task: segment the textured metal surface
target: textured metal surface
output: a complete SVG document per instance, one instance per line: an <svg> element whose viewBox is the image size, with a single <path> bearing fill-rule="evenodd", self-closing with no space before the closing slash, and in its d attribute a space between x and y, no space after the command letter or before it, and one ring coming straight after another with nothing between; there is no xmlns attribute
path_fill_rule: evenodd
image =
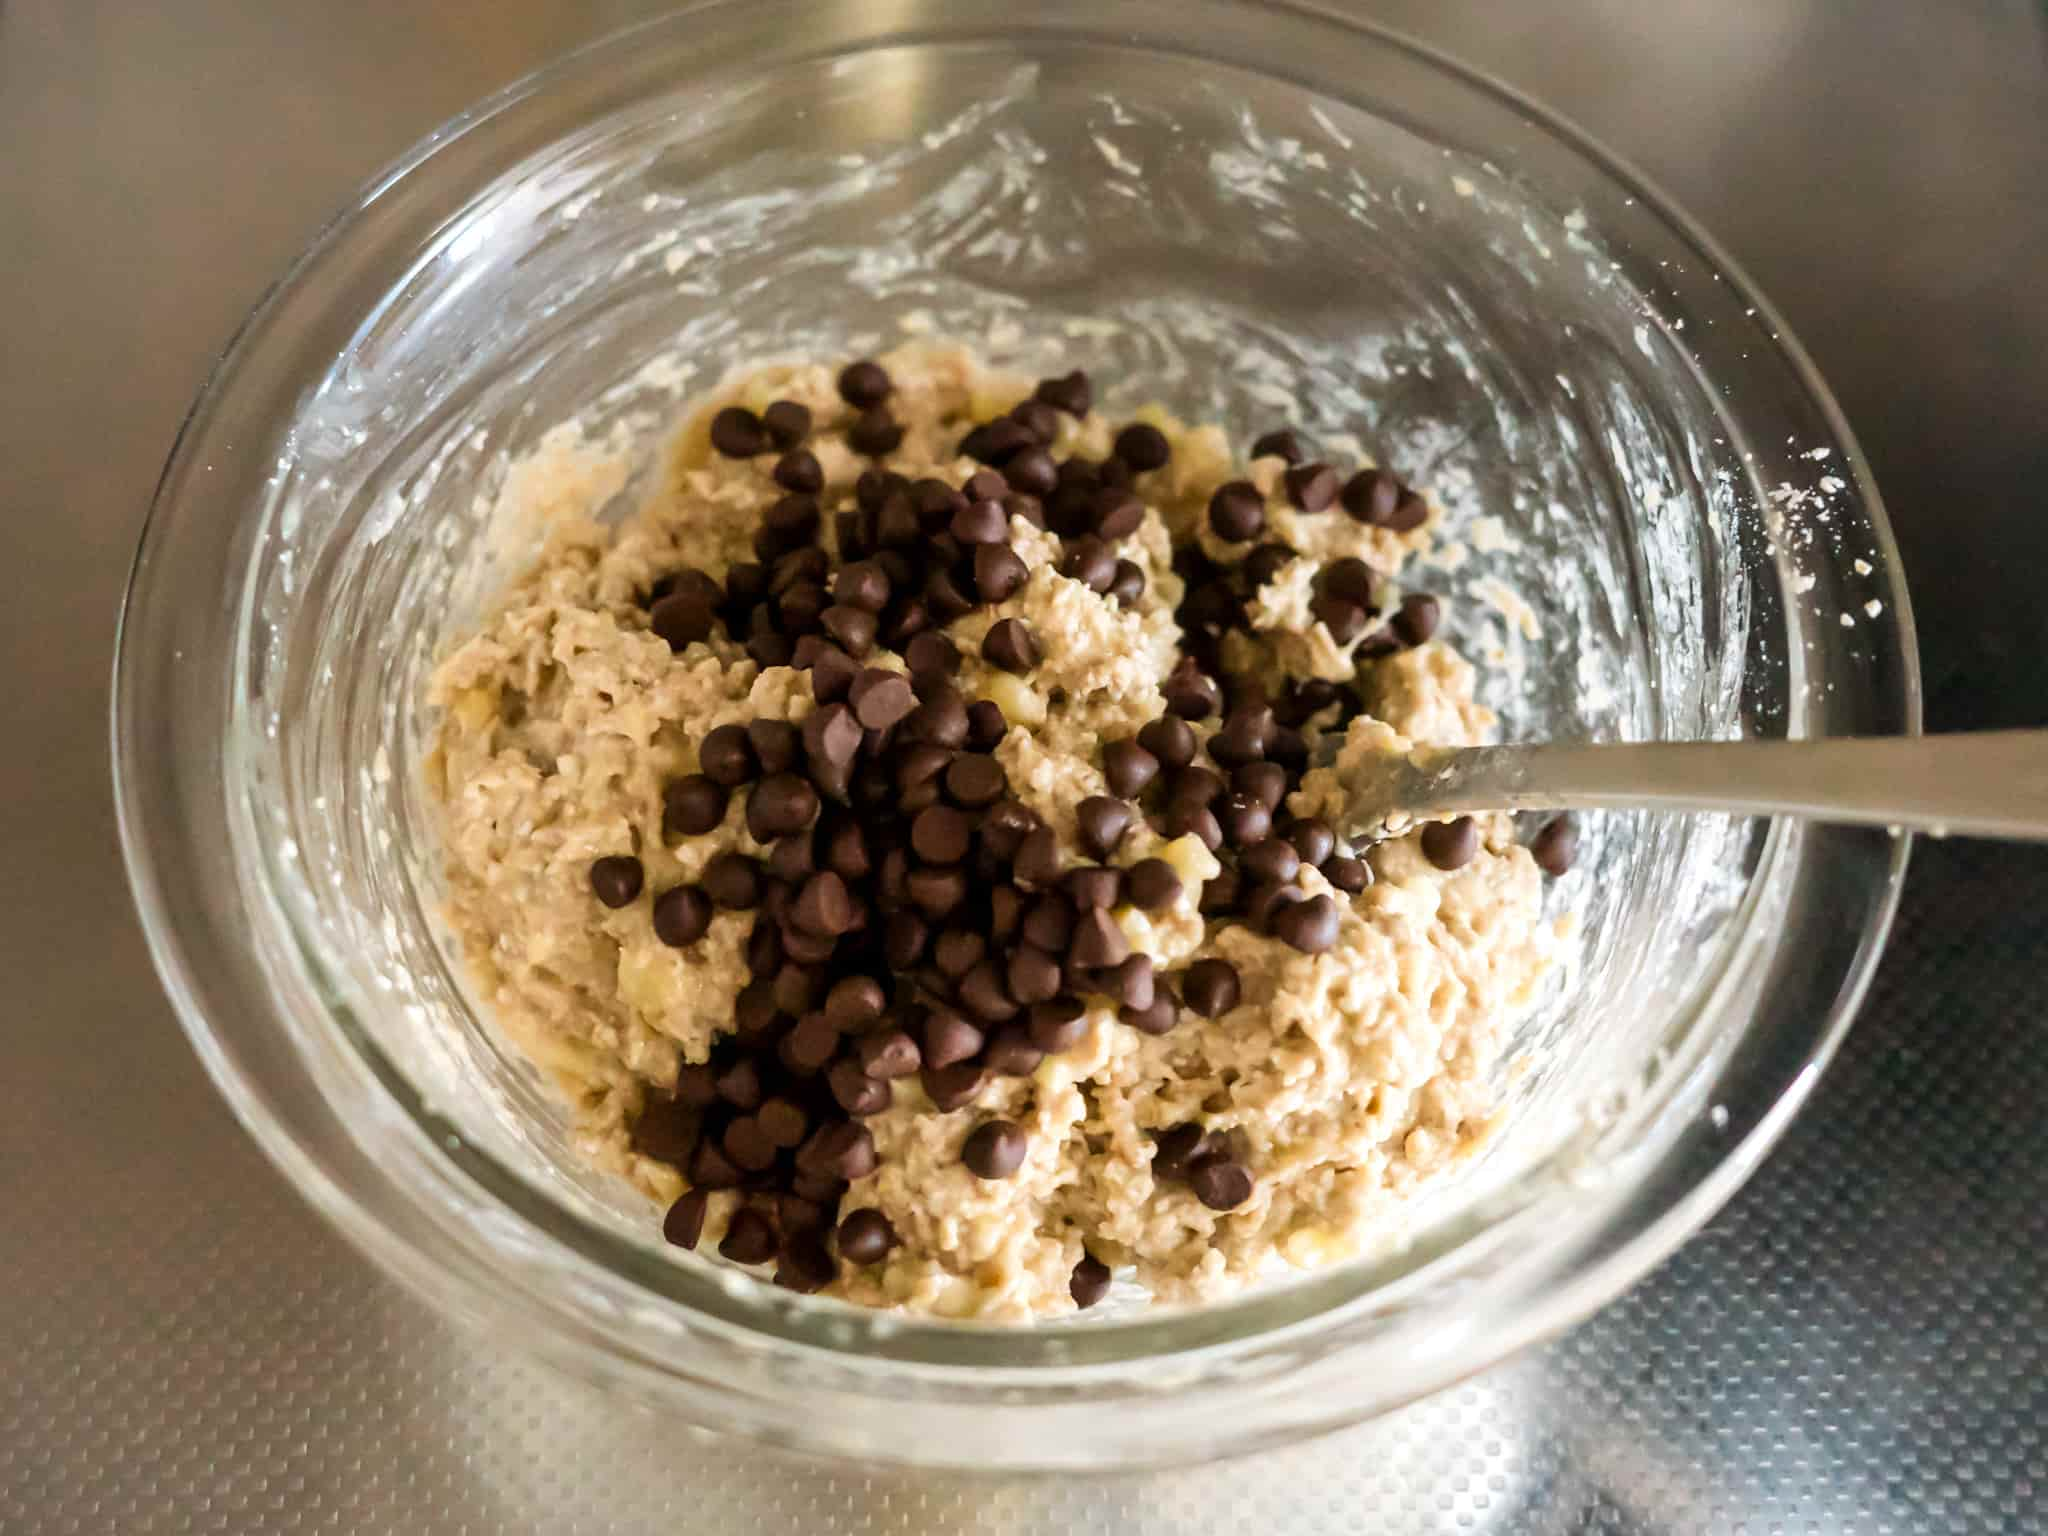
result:
<svg viewBox="0 0 2048 1536"><path fill-rule="evenodd" d="M1847 1051L1784 1146L1712 1227L1619 1304L1552 1346L1388 1421L1279 1455L1161 1477L1005 1482L819 1468L686 1442L433 1317L347 1250L268 1169L213 1096L150 978L122 890L100 762L109 621L135 527L180 411L243 308L367 169L486 88L647 6L204 0L173 6L9 0L0 19L0 462L9 752L1 798L13 876L0 903L0 957L10 981L0 1083L0 1532L992 1531L2037 1532L2048 1517L2048 1026L2040 999L2048 852L1956 843L1921 848L1892 950ZM1557 103L1643 164L1728 241L1813 345L1890 492L1920 606L1936 726L2037 723L2048 714L2042 608L2048 316L2036 285L2048 249L2045 23L2027 6L1775 0L1490 4L1421 2L1378 10Z"/></svg>

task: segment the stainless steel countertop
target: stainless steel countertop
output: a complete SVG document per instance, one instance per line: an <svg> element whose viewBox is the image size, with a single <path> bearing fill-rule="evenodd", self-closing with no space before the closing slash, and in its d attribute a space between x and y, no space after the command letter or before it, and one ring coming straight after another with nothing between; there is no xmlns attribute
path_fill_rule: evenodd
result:
<svg viewBox="0 0 2048 1536"><path fill-rule="evenodd" d="M114 608L149 492L189 398L245 310L360 179L441 118L556 52L657 9L621 0L0 0L0 504L5 504L6 844L14 874L0 903L0 959L11 982L0 1073L0 1532L1003 1531L2026 1532L2048 1530L2048 1057L2040 987L2048 925L2048 852L1950 842L1920 848L1893 947L1845 1055L1788 1141L1712 1227L1622 1301L1563 1340L1391 1420L1279 1455L1173 1475L1037 1483L823 1470L749 1451L712 1453L431 1316L326 1230L258 1155L209 1088L150 973L120 874L105 767L106 685ZM1931 726L2037 724L2048 717L2048 417L2048 18L2025 0L1404 0L1368 9L1557 105L1662 182L1738 256L1806 340L1870 453L1902 539L1927 653Z"/></svg>

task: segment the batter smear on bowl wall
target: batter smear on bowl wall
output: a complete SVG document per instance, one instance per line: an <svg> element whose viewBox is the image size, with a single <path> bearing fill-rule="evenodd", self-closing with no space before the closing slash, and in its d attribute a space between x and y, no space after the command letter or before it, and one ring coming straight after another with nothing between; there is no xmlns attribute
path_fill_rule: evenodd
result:
<svg viewBox="0 0 2048 1536"><path fill-rule="evenodd" d="M451 923L494 1020L568 1097L586 1154L660 1201L668 1240L759 1267L782 1286L940 1316L1016 1319L1094 1305L1123 1277L1162 1301L1212 1299L1286 1264L1317 1265L1360 1251L1489 1129L1489 1075L1515 1016L1560 951L1540 889L1572 856L1567 825L1518 847L1507 818L1466 818L1355 846L1332 825L1347 757L1481 740L1492 725L1467 662L1439 636L1438 598L1397 584L1433 509L1386 467L1324 463L1282 423L1242 447L1150 408L1114 421L1080 372L1035 381L990 373L962 349L919 345L876 359L765 366L729 381L675 437L647 505L616 531L593 516L612 485L571 473L522 485L553 503L545 551L434 674L442 725L424 770L440 806Z"/></svg>

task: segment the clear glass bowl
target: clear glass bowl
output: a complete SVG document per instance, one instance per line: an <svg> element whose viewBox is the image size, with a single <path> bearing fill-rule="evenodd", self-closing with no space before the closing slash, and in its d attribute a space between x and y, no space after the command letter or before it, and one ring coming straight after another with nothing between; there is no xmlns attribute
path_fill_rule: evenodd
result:
<svg viewBox="0 0 2048 1536"><path fill-rule="evenodd" d="M1918 727L1906 593L1870 477L1813 369L1737 271L1638 177L1531 104L1407 42L1299 7L1185 0L1013 3L826 7L758 2L701 7L579 52L446 126L371 184L254 312L195 405L159 487L122 620L114 730L121 833L156 962L202 1057L245 1123L305 1195L382 1264L448 1309L689 1423L851 1455L964 1465L1123 1466L1237 1450L1388 1410L1570 1323L1635 1279L1726 1199L1802 1101L1864 988L1895 901L1906 845L1880 833L1687 817L1595 817L1583 866L1554 893L1583 916L1581 953L1518 1036L1502 1134L1401 1245L1197 1311L1109 1307L1069 1325L1022 1331L892 1318L779 1292L659 1243L656 1212L577 1166L555 1108L472 1009L434 930L435 860L413 763L426 729L419 684L433 654L531 544L487 515L513 464L560 421L650 454L682 395L749 357L861 352L924 328L1025 368L1088 366L1115 409L1153 396L1234 436L1290 421L1343 453L1365 449L1442 497L1457 538L1418 578L1454 596L1457 640L1483 655L1508 734L1621 737L1899 733ZM1539 620L1525 635L1505 584Z"/></svg>

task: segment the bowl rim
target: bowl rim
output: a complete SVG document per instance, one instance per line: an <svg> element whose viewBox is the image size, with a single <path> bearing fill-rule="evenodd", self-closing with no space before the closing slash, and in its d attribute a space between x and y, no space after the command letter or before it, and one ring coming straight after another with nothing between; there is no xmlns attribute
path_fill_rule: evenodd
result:
<svg viewBox="0 0 2048 1536"><path fill-rule="evenodd" d="M185 415L152 499L124 595L116 638L111 727L118 829L131 885L153 962L210 1077L266 1154L346 1235L416 1287L449 1302L448 1290L396 1251L408 1246L355 1194L322 1174L307 1149L269 1108L201 1006L196 965L178 940L172 882L148 839L140 767L132 758L134 611L164 531L166 502L215 402L283 300L371 207L451 144L546 90L555 80L689 21L744 8L743 0L709 0L590 41L512 82L435 128L366 180L244 317ZM1512 88L1394 30L1300 0L1229 0L1240 9L1288 14L1395 51L1513 110L1638 200L1752 307L1838 446L1882 559L1898 655L1900 704L1911 732L1920 729L1920 687L1911 611L1895 542L1868 465L1836 402L1798 340L1740 267L1646 176L1571 123ZM1834 1053L1866 991L1897 905L1911 839L1894 839L1884 877L1854 954L1795 1079L1759 1120L1690 1190L1531 1311L1415 1386L1419 1396L1580 1319L1648 1270L1723 1204L1775 1143ZM943 1340L944 1364L980 1366L990 1362L960 1359L959 1343L978 1334L1003 1341L1000 1355L1033 1332L999 1325L891 1319L887 1331L899 1340L928 1332ZM775 1294L773 1307L749 1297L742 1326L781 1344L820 1344L792 1333L783 1322L821 1304ZM1206 1324L1269 1306L1275 1295L1318 1296L1327 1288L1311 1280L1219 1302L1200 1311ZM1064 1333L1070 1342L1086 1335L1151 1338L1190 1315L1170 1312ZM936 41L930 29L906 28L862 41L855 53ZM1314 1302L1277 1327L1324 1317L1368 1288L1339 1285L1334 1300ZM1225 1341L1209 1328L1204 1342L1115 1352L1118 1361L1214 1346ZM1051 34L1080 47L1101 45L1116 34L1070 28ZM528 1294L530 1310L559 1330L565 1318L551 1298ZM1238 1342L1267 1341L1277 1328L1269 1319L1227 1339ZM1167 48L1147 37L1144 48L1212 61L1200 48ZM1003 40L997 32L947 34L948 42ZM1788 839L1773 835L1765 861L1787 858ZM933 1360L914 1348L893 1358L928 1364ZM644 1365L666 1376L665 1361ZM1034 1374L1060 1368L1033 1363Z"/></svg>

